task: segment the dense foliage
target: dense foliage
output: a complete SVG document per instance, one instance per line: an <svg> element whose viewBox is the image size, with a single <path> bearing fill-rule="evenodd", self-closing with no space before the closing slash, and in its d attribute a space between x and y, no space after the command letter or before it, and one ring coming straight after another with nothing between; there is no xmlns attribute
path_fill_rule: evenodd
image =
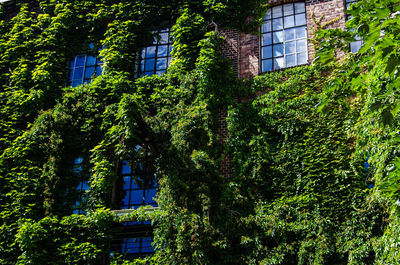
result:
<svg viewBox="0 0 400 265"><path fill-rule="evenodd" d="M19 14L9 21L0 20L0 214L0 264L259 264L397 264L400 257L398 249L400 225L397 206L400 202L400 160L397 149L399 142L399 50L400 22L398 1L362 0L349 11L352 17L347 25L356 31L319 30L314 41L319 48L314 64L266 74L250 80L235 80L229 61L221 54L221 29L230 27L255 33L266 7L264 1L250 0L191 1L187 0L162 1L62 0L42 0L39 13L32 12L27 4L19 4ZM129 215L140 220L152 219L156 252L153 256L129 261L123 256L109 254L109 240L113 236L112 228L118 221L109 210L119 207L112 204L111 191L118 180L117 170L119 161L140 156L135 147L145 142L151 147L159 189L157 194L158 210L150 213L141 208ZM153 39L153 32L169 22L173 24L173 62L165 75L137 78L138 51ZM66 86L69 60L78 54L91 53L102 47L100 54L105 63L103 74L87 84L76 87ZM82 157L84 172L89 176L90 188L85 215L72 214L77 195L75 189L79 181L72 167L76 157ZM337 48L346 50L355 33L362 37L365 44L358 55L347 55L340 60L336 60ZM227 111L227 139L220 132L219 118ZM224 176L220 168L227 160L231 161L232 175ZM367 160L370 167L363 167Z"/></svg>

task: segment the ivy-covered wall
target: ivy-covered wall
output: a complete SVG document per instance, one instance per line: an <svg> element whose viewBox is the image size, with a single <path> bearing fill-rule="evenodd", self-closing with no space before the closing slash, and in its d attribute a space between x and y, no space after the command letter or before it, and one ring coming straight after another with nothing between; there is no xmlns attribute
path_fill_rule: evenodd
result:
<svg viewBox="0 0 400 265"><path fill-rule="evenodd" d="M348 23L365 42L359 54L336 60L337 49L348 50L347 42L355 39L353 33L336 29L317 31L314 41L318 49L315 62L311 65L264 74L251 80L237 80L228 60L221 53L221 28L229 28L249 32L256 32L267 7L263 1L189 1L111 1L42 0L39 13L30 11L30 5L20 1L18 14L12 20L0 20L0 213L0 264L350 264L398 264L399 227L398 208L400 191L398 171L398 70L399 2L394 0L363 0L350 11L353 18ZM140 221L151 219L154 227L154 255L129 261L125 257L110 253L109 244L117 218L113 214L112 189L118 179L118 161L136 156L135 147L145 142L151 147L159 188L157 195L158 211L151 212L139 208L130 215ZM166 21L173 21L173 62L166 74L137 78L138 50L153 40L153 31ZM72 87L66 85L69 61L76 55L89 52L89 43L105 48L100 52L104 65L103 74L84 85ZM79 181L73 171L74 159L83 157L83 167L88 171L90 188L86 215L72 214L77 195L74 191ZM227 139L220 134L219 116L222 110L227 110ZM220 169L226 158L231 159L232 176L225 178ZM366 160L371 167L364 167Z"/></svg>

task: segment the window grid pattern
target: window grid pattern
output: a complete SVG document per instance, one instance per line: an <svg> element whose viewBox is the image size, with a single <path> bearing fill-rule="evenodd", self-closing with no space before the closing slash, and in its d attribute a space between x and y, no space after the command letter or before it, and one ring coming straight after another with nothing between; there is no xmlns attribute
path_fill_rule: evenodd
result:
<svg viewBox="0 0 400 265"><path fill-rule="evenodd" d="M261 31L262 36L261 41L261 71L265 72L298 65L306 64L308 59L307 52L307 36L306 17L305 2L299 2L297 3L290 3L273 7L268 10L265 16Z"/></svg>
<svg viewBox="0 0 400 265"><path fill-rule="evenodd" d="M78 199L75 203L73 213L76 214L86 214L86 208L87 194L90 188L88 181L85 178L83 173L82 172L82 166L83 158L80 157L74 160L73 169L73 174L80 179L80 181L76 188L76 190L78 194Z"/></svg>
<svg viewBox="0 0 400 265"><path fill-rule="evenodd" d="M102 68L103 62L94 56L88 55L78 55L70 62L69 81L69 85L73 87L83 84L89 83L92 76L98 76L102 74Z"/></svg>
<svg viewBox="0 0 400 265"><path fill-rule="evenodd" d="M154 177L153 162L147 146L143 147L138 145L135 150L137 158L134 160L124 160L122 166L123 190L125 195L122 201L122 208L124 209L137 208L141 206L150 205L155 207L157 205L154 199L156 197L157 183Z"/></svg>
<svg viewBox="0 0 400 265"><path fill-rule="evenodd" d="M353 53L357 53L360 49L363 44L363 43L362 39L358 36L356 36L356 41L350 43L350 51ZM355 3L359 0L346 0L346 9L350 9L350 6L354 3ZM349 19L350 17L348 16L347 18Z"/></svg>
<svg viewBox="0 0 400 265"><path fill-rule="evenodd" d="M171 30L169 27L168 29L160 30L156 33L157 37L154 38L152 45L142 48L140 62L140 76L149 76L155 74L160 75L165 72L169 66L172 59L171 55L172 45L171 34Z"/></svg>
<svg viewBox="0 0 400 265"><path fill-rule="evenodd" d="M124 254L137 255L154 253L154 249L152 246L152 238L150 237L133 237L131 238L127 238L123 239L122 247L122 251L120 251Z"/></svg>

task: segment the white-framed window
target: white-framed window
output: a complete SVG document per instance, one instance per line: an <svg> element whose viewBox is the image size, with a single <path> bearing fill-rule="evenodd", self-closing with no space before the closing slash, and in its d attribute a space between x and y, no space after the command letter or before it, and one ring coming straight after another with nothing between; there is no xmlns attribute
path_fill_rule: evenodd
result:
<svg viewBox="0 0 400 265"><path fill-rule="evenodd" d="M266 13L261 30L261 72L266 72L299 65L306 64L308 60L307 45L307 32L305 2L297 2L271 7Z"/></svg>

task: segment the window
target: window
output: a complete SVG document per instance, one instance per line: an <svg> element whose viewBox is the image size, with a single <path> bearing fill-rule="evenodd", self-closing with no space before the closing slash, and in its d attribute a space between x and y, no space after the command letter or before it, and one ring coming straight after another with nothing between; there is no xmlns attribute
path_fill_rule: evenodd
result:
<svg viewBox="0 0 400 265"><path fill-rule="evenodd" d="M98 76L102 74L102 68L103 62L98 58L94 56L88 55L78 55L70 62L69 75L69 85L73 87L83 84L89 83L92 76Z"/></svg>
<svg viewBox="0 0 400 265"><path fill-rule="evenodd" d="M152 244L152 238L150 237L132 237L130 238L124 238L123 241L122 246L121 253L128 254L147 254L154 253L154 249L151 244Z"/></svg>
<svg viewBox="0 0 400 265"><path fill-rule="evenodd" d="M360 49L363 43L362 39L360 37L356 36L356 41L350 43L350 51L353 53L357 53ZM358 1L359 0L346 0L346 9L349 9L352 4ZM347 18L349 18L348 16Z"/></svg>
<svg viewBox="0 0 400 265"><path fill-rule="evenodd" d="M122 200L122 209L136 208L147 205L156 206L157 205L154 199L156 197L157 183L154 177L154 169L153 160L148 145L141 146L139 144L136 148L135 158L131 160L127 160L123 161L122 169L123 189L125 195Z"/></svg>
<svg viewBox="0 0 400 265"><path fill-rule="evenodd" d="M261 71L266 72L283 68L290 67L307 63L307 38L306 17L305 2L299 2L297 3L290 3L273 7L266 12L261 30Z"/></svg>
<svg viewBox="0 0 400 265"><path fill-rule="evenodd" d="M142 48L140 60L140 76L149 76L155 74L159 75L165 72L169 66L172 58L171 55L172 46L172 42L170 34L171 32L170 28L158 31L157 34L158 37L155 37L152 45Z"/></svg>
<svg viewBox="0 0 400 265"><path fill-rule="evenodd" d="M78 194L78 199L75 204L74 207L73 213L76 214L85 214L86 212L85 208L86 210L87 192L89 191L90 187L88 182L83 171L82 164L83 160L84 159L80 157L74 160L73 169L73 175L80 180L76 188L76 190Z"/></svg>

